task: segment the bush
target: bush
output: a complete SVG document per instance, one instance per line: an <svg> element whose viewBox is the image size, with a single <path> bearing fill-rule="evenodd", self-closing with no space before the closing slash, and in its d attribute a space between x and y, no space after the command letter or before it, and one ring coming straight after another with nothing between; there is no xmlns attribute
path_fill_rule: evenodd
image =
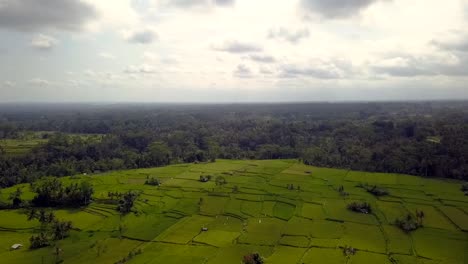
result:
<svg viewBox="0 0 468 264"><path fill-rule="evenodd" d="M226 179L222 176L217 176L215 180L215 184L221 186L227 184L227 183Z"/></svg>
<svg viewBox="0 0 468 264"><path fill-rule="evenodd" d="M49 240L45 234L43 233L38 234L40 235L34 236L34 235L30 237L30 249L36 249L49 246L50 244Z"/></svg>
<svg viewBox="0 0 468 264"><path fill-rule="evenodd" d="M245 255L243 258L243 263L246 264L263 264L264 262L263 258L258 254L260 253L251 253L253 254Z"/></svg>
<svg viewBox="0 0 468 264"><path fill-rule="evenodd" d="M354 248L349 246L344 246L343 250L343 254L348 257L351 256L355 255L357 251L358 250Z"/></svg>
<svg viewBox="0 0 468 264"><path fill-rule="evenodd" d="M206 175L208 176L201 175L199 179L201 183L202 182L206 182L210 181L212 177L211 175Z"/></svg>
<svg viewBox="0 0 468 264"><path fill-rule="evenodd" d="M407 233L416 230L421 227L423 226L424 212L422 211L416 211L416 216L415 216L411 214L407 214L406 217L399 219L396 220L395 224L402 230Z"/></svg>
<svg viewBox="0 0 468 264"><path fill-rule="evenodd" d="M160 182L157 178L151 177L151 178L146 180L145 183L145 185L156 186L160 186Z"/></svg>
<svg viewBox="0 0 468 264"><path fill-rule="evenodd" d="M348 204L347 208L352 211L359 213L361 213L368 214L372 212L371 206L369 203L365 202L353 202L349 204Z"/></svg>
<svg viewBox="0 0 468 264"><path fill-rule="evenodd" d="M389 192L385 188L379 187L375 185L370 186L366 184L364 185L361 184L360 187L364 188L366 191L378 197L383 196L389 195Z"/></svg>
<svg viewBox="0 0 468 264"><path fill-rule="evenodd" d="M127 262L134 258L136 256L142 253L141 249L137 249L139 250L130 251L127 256L116 262L114 263L117 264L122 264Z"/></svg>
<svg viewBox="0 0 468 264"><path fill-rule="evenodd" d="M463 193L464 191L465 196L468 196L468 183L466 183L462 185L461 190Z"/></svg>

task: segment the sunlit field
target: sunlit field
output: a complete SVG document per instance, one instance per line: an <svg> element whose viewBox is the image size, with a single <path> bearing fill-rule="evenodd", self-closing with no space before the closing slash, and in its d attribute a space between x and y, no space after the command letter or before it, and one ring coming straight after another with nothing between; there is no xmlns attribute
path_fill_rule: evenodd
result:
<svg viewBox="0 0 468 264"><path fill-rule="evenodd" d="M428 179L404 175L361 172L305 166L294 160L248 161L220 160L214 163L184 164L158 168L121 171L92 175L84 175L61 178L64 183L88 181L95 187L94 200L88 207L74 210L55 209L56 218L72 221L74 228L69 238L56 242L61 249L60 257L66 263L115 263L133 252L141 252L126 262L131 263L239 263L246 254L257 252L269 263L466 263L468 251L468 198L460 190L460 183L451 181ZM0 258L2 263L53 263L56 259L53 247L29 250L29 239L40 227L38 220L28 221L24 210L1 210L0 215ZM107 203L109 192L124 192L128 190L141 191L133 212L121 217L114 205ZM422 227L406 234L395 225L396 220L416 211L421 209L425 214ZM365 201L371 205L373 213L363 214L348 210L347 205L354 201ZM34 195L27 184L1 190L1 198L4 202L17 187L23 188L23 199L31 199ZM388 189L388 195L376 197L359 186L362 182ZM147 177L156 177L163 183L159 186L143 185ZM212 175L212 181L200 182L200 175ZM24 244L22 249L11 251L10 246L16 243ZM223 176L227 184L216 184L216 176ZM346 247L355 248L355 254L343 254ZM339 191L341 185L347 194L343 196Z"/></svg>

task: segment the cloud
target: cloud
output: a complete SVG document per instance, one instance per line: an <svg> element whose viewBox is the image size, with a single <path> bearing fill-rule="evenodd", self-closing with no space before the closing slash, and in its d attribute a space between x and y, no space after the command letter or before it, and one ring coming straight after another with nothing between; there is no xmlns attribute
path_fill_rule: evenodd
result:
<svg viewBox="0 0 468 264"><path fill-rule="evenodd" d="M304 65L287 64L280 66L279 78L289 78L306 77L318 79L340 79L347 78L356 73L357 71L351 63L347 61L341 60L335 60L323 61L317 60L311 63Z"/></svg>
<svg viewBox="0 0 468 264"><path fill-rule="evenodd" d="M265 55L260 55L252 54L248 56L249 59L256 62L265 63L272 63L276 62L276 60L273 56Z"/></svg>
<svg viewBox="0 0 468 264"><path fill-rule="evenodd" d="M424 75L428 76L437 74L432 70L428 67L427 62L424 58L419 58L407 55L382 60L374 64L371 68L374 72L378 74L382 74L392 76L403 77L424 76Z"/></svg>
<svg viewBox="0 0 468 264"><path fill-rule="evenodd" d="M438 40L434 40L430 43L441 49L446 50L462 52L468 52L468 34L464 34L460 37L455 38L457 39Z"/></svg>
<svg viewBox="0 0 468 264"><path fill-rule="evenodd" d="M28 81L31 84L38 86L47 86L51 84L49 81L39 78L35 78Z"/></svg>
<svg viewBox="0 0 468 264"><path fill-rule="evenodd" d="M152 66L147 64L142 64L140 65L131 65L127 67L124 71L125 73L132 74L152 74L156 73L156 69Z"/></svg>
<svg viewBox="0 0 468 264"><path fill-rule="evenodd" d="M425 54L417 56L410 54L401 54L389 58L385 58L379 61L373 63L370 69L377 74L398 77L436 76L438 75L451 76L468 76L468 54L455 55L451 53L435 53L433 54Z"/></svg>
<svg viewBox="0 0 468 264"><path fill-rule="evenodd" d="M16 31L37 31L47 29L53 29L69 31L78 31L82 29L85 24L97 17L97 12L92 6L79 0L2 0L0 3L0 28L4 28Z"/></svg>
<svg viewBox="0 0 468 264"><path fill-rule="evenodd" d="M150 52L147 51L143 53L142 58L147 61L155 61L160 57L157 54Z"/></svg>
<svg viewBox="0 0 468 264"><path fill-rule="evenodd" d="M149 44L157 40L158 39L158 35L157 34L154 30L150 29L142 29L144 30L139 30L131 32L128 32L128 31L124 33L124 37L128 42L132 43L145 44Z"/></svg>
<svg viewBox="0 0 468 264"><path fill-rule="evenodd" d="M268 38L273 39L279 39L287 41L294 44L298 43L301 39L308 38L310 35L309 30L305 28L304 29L300 29L293 31L291 31L281 27L282 28L275 29L271 29L268 34Z"/></svg>
<svg viewBox="0 0 468 264"><path fill-rule="evenodd" d="M37 34L32 40L30 44L31 46L32 47L39 50L49 50L51 49L58 44L58 40L50 36L49 36L42 34Z"/></svg>
<svg viewBox="0 0 468 264"><path fill-rule="evenodd" d="M219 6L232 6L235 2L235 0L215 0L214 3Z"/></svg>
<svg viewBox="0 0 468 264"><path fill-rule="evenodd" d="M264 67L260 67L259 72L262 74L266 75L270 75L274 73L271 69Z"/></svg>
<svg viewBox="0 0 468 264"><path fill-rule="evenodd" d="M115 56L109 53L105 52L101 52L97 55L100 57L104 59L114 60L115 58Z"/></svg>
<svg viewBox="0 0 468 264"><path fill-rule="evenodd" d="M239 65L238 65L233 74L235 77L242 78L249 78L253 77L253 75L251 69L246 66L247 65L241 64Z"/></svg>
<svg viewBox="0 0 468 264"><path fill-rule="evenodd" d="M167 1L163 1L163 5L172 7L185 8L210 7L213 6L219 6L223 7L230 6L234 5L235 1L236 0L165 0Z"/></svg>
<svg viewBox="0 0 468 264"><path fill-rule="evenodd" d="M15 87L16 85L16 83L11 81L5 81L4 84L5 87Z"/></svg>
<svg viewBox="0 0 468 264"><path fill-rule="evenodd" d="M304 9L320 16L324 18L332 19L345 18L353 16L358 14L364 9L377 2L387 0L323 0L301 0L301 5Z"/></svg>
<svg viewBox="0 0 468 264"><path fill-rule="evenodd" d="M215 46L211 47L215 50L220 51L232 53L243 53L254 52L258 52L263 51L261 47L257 45L249 43L245 43L236 41L227 41L222 44L217 46Z"/></svg>

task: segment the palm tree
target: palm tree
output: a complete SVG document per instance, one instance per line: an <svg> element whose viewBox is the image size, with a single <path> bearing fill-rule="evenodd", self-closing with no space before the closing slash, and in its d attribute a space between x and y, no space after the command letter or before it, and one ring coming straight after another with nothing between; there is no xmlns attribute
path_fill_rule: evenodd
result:
<svg viewBox="0 0 468 264"><path fill-rule="evenodd" d="M416 210L416 216L418 223L419 226L422 226L423 220L425 216L424 212L421 210L422 211Z"/></svg>

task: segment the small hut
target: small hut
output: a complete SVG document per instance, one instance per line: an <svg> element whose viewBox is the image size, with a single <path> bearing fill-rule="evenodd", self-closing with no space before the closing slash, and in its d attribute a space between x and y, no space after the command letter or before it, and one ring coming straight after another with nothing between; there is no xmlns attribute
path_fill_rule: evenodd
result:
<svg viewBox="0 0 468 264"><path fill-rule="evenodd" d="M23 245L21 244L15 244L11 246L11 250L17 250L23 247Z"/></svg>

